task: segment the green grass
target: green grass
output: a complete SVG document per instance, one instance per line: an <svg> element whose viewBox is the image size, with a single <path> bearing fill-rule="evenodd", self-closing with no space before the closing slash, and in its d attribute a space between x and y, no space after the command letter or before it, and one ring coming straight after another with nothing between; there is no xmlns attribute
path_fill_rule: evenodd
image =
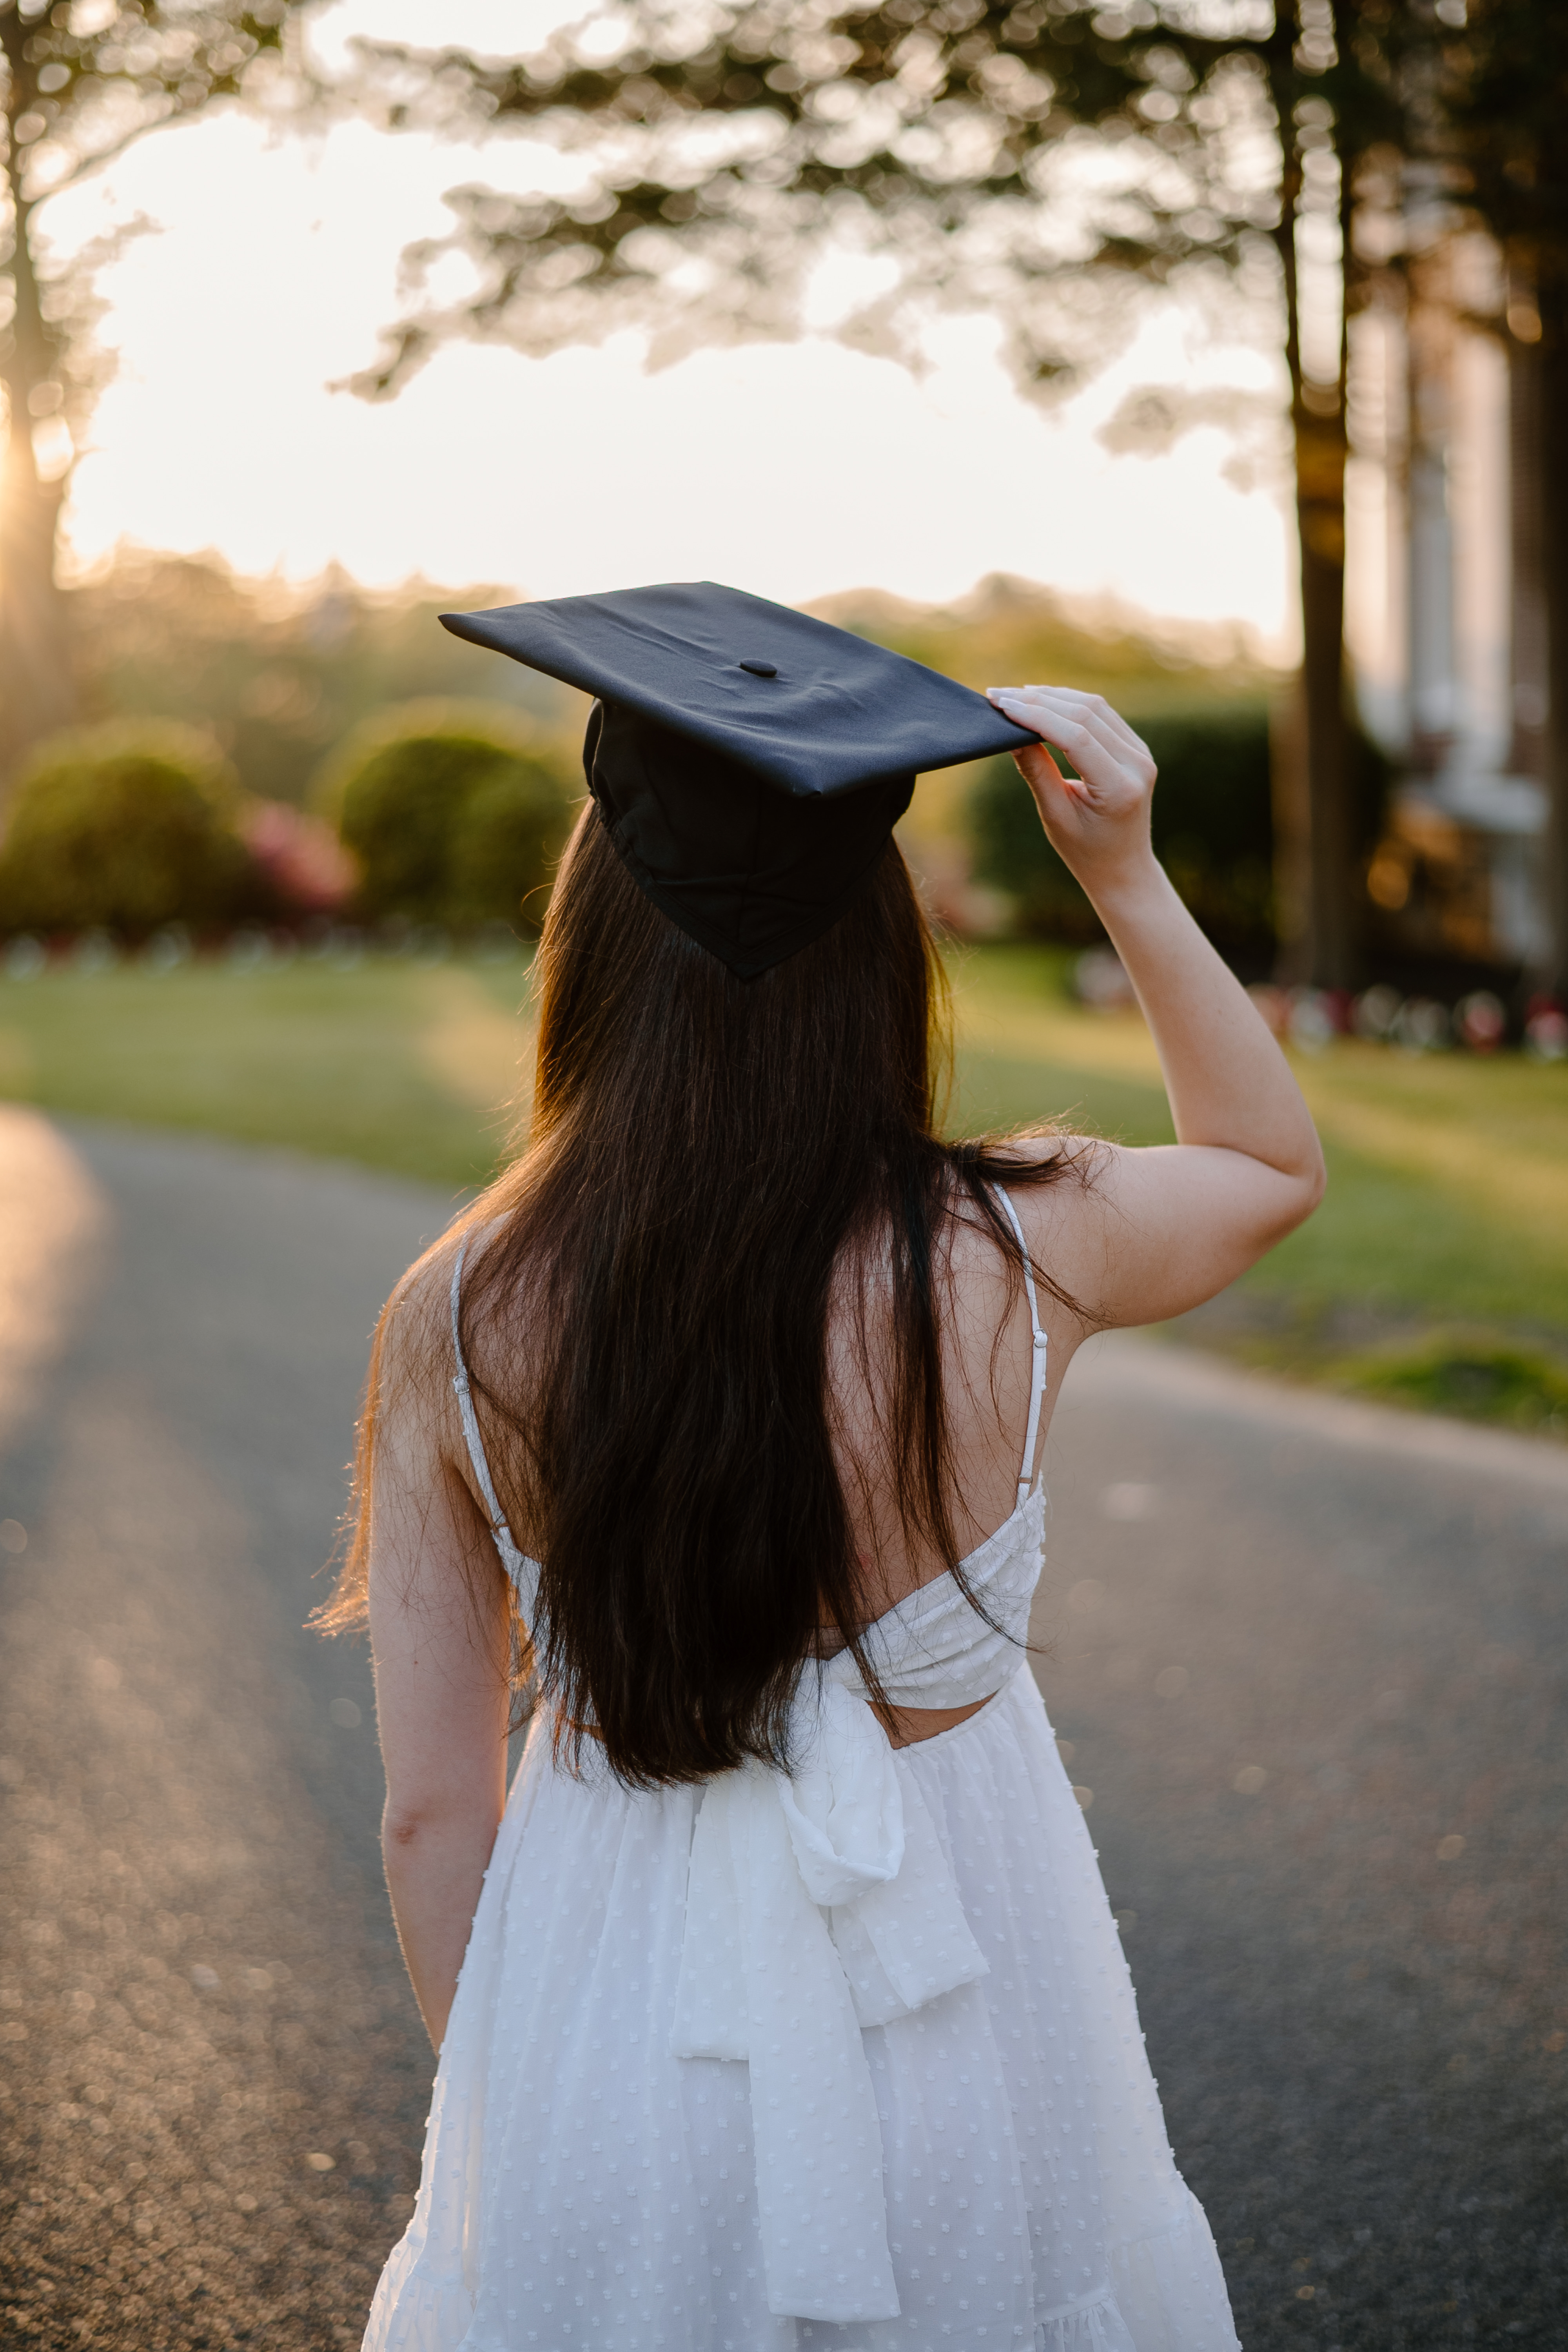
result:
<svg viewBox="0 0 1568 2352"><path fill-rule="evenodd" d="M1363 1350L1332 1370L1337 1384L1406 1406L1505 1423L1535 1433L1568 1438L1568 1367L1542 1352L1487 1333L1460 1330L1437 1330L1415 1345Z"/></svg>
<svg viewBox="0 0 1568 2352"><path fill-rule="evenodd" d="M481 1184L493 1171L503 1145L528 1034L518 1014L528 987L524 963L428 965L378 957L350 970L305 961L250 974L199 962L160 977L131 967L96 975L51 972L34 982L0 983L0 1095L55 1111L210 1132L355 1161L457 1188Z"/></svg>
<svg viewBox="0 0 1568 2352"><path fill-rule="evenodd" d="M1185 1330L1185 1336L1283 1370L1427 1404L1549 1426L1568 1354L1568 1066L1454 1055L1415 1059L1376 1046L1344 1044L1295 1063L1325 1137L1331 1184L1319 1214ZM308 961L249 974L203 962L160 977L132 967L0 983L0 1094L57 1111L206 1131L357 1161L458 1189L481 1183L499 1161L529 1055L525 965L372 959L352 970ZM949 1125L964 1132L1058 1117L1134 1143L1169 1139L1172 1133L1151 1043L1138 1016L1090 1014L1068 997L1066 954L1037 947L965 950L952 958L958 1042ZM1501 1359L1521 1349L1536 1369L1508 1370Z"/></svg>
<svg viewBox="0 0 1568 2352"><path fill-rule="evenodd" d="M1316 1215L1245 1278L1245 1292L1294 1306L1296 1321L1318 1321L1330 1306L1395 1320L1407 1317L1519 1323L1568 1337L1568 1065L1541 1066L1519 1056L1417 1056L1344 1040L1318 1055L1297 1055L1293 1063L1321 1127L1331 1172L1328 1195ZM962 1126L1002 1125L1065 1109L1079 1122L1135 1144L1170 1139L1172 1133L1151 1040L1137 1014L1090 1014L1065 997L1065 958L1048 949L969 950L957 966L955 992L962 1039L953 1115Z"/></svg>

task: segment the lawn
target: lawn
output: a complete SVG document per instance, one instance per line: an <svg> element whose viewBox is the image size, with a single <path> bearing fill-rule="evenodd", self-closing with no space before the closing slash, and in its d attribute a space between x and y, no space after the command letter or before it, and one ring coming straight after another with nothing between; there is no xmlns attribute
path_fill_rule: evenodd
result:
<svg viewBox="0 0 1568 2352"><path fill-rule="evenodd" d="M1389 1318L1441 1316L1537 1326L1568 1339L1568 1064L1541 1066L1519 1055L1420 1055L1345 1040L1317 1055L1294 1055L1294 1066L1323 1135L1331 1172L1330 1192L1317 1215L1246 1278L1249 1295L1291 1301L1304 1312L1326 1302ZM1137 1013L1089 1013L1066 996L1066 958L1037 948L973 950L954 963L954 993L961 1043L952 1116L960 1128L1005 1125L1063 1108L1076 1121L1134 1143L1170 1139L1172 1132L1151 1038Z"/></svg>
<svg viewBox="0 0 1568 2352"><path fill-rule="evenodd" d="M524 961L431 963L379 956L349 965L301 958L284 967L244 971L200 961L161 975L126 966L106 973L51 972L34 982L0 983L0 1095L61 1112L205 1131L356 1161L453 1187L478 1187L490 1175L504 1147L529 1039L519 1012L529 984Z"/></svg>
<svg viewBox="0 0 1568 2352"><path fill-rule="evenodd" d="M1330 1152L1331 1191L1320 1213L1223 1299L1188 1321L1183 1336L1299 1373L1521 1422L1552 1426L1568 1343L1568 1066L1454 1055L1417 1057L1345 1041L1295 1063ZM347 968L322 959L247 972L203 962L161 975L131 967L0 982L0 1094L61 1112L194 1129L351 1160L462 1190L483 1181L502 1152L529 1055L526 961L372 960ZM958 1045L949 1124L966 1131L1058 1117L1138 1143L1171 1134L1152 1048L1139 1016L1087 1013L1067 995L1067 956L1046 948L998 947L954 951L952 963Z"/></svg>

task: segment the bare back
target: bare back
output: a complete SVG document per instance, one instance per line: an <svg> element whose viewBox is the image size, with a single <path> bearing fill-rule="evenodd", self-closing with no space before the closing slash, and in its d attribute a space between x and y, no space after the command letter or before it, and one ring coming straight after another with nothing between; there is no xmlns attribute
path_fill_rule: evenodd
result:
<svg viewBox="0 0 1568 2352"><path fill-rule="evenodd" d="M936 1283L943 1393L952 1472L947 1502L959 1559L967 1559L1018 1511L1035 1477L1058 1375L1083 1334L1085 1324L1023 1268L1024 1234L1005 1255L979 1219L961 1205L937 1237ZM955 1565L930 1541L911 1540L887 1465L883 1432L893 1421L884 1394L893 1354L886 1331L862 1330L858 1286L847 1281L828 1319L830 1423L861 1576L863 1622L877 1619ZM896 1747L933 1737L978 1712L984 1700L954 1708L893 1708L887 1728ZM999 1196L1009 1223L1023 1227L1011 1192ZM824 1627L824 1648L837 1647L837 1636Z"/></svg>

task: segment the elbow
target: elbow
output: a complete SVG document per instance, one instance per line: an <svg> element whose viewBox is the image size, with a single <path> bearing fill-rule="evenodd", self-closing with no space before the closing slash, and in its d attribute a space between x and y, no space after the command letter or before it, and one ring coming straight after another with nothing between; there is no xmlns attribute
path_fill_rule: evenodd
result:
<svg viewBox="0 0 1568 2352"><path fill-rule="evenodd" d="M400 1866L420 1864L426 1855L478 1841L488 1846L493 1841L502 1808L494 1790L463 1790L387 1797L382 1819L382 1851L388 1875L395 1875Z"/></svg>
<svg viewBox="0 0 1568 2352"><path fill-rule="evenodd" d="M1311 1163L1305 1179L1305 1200L1302 1211L1302 1221L1312 1214L1321 1203L1328 1187L1328 1172L1322 1150L1320 1145L1315 1149Z"/></svg>
<svg viewBox="0 0 1568 2352"><path fill-rule="evenodd" d="M450 1832L453 1818L451 1808L413 1800L395 1801L388 1799L382 1820L382 1844L384 1856L389 1867L417 1853L419 1850Z"/></svg>
<svg viewBox="0 0 1568 2352"><path fill-rule="evenodd" d="M382 1823L382 1845L384 1857L389 1863L406 1856L420 1842L431 1826L429 1814L422 1808L406 1804L395 1805L389 1801L384 1810Z"/></svg>
<svg viewBox="0 0 1568 2352"><path fill-rule="evenodd" d="M1327 1189L1327 1169L1321 1148L1315 1148L1310 1160L1301 1171L1296 1181L1296 1199L1280 1237L1286 1233L1295 1230L1308 1220L1321 1203Z"/></svg>

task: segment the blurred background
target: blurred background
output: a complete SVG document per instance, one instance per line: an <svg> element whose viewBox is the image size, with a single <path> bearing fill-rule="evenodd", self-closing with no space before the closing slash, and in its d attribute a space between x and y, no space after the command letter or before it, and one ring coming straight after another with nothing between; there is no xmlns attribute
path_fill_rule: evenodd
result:
<svg viewBox="0 0 1568 2352"><path fill-rule="evenodd" d="M544 1L451 0L436 50L413 0L158 7L75 0L2 10L11 243L3 371L10 417L0 509L0 1087L40 1105L285 1142L464 1184L494 1167L525 1045L519 981L580 790L574 697L444 635L439 609L661 578L715 576L819 612L970 680L1063 678L1111 695L1159 756L1158 847L1192 908L1299 1055L1336 1160L1326 1211L1191 1336L1308 1373L1562 1431L1568 1390L1568 464L1552 426L1568 401L1558 11L1529 0L1128 5L658 6L566 20ZM971 1126L1062 1110L1133 1138L1163 1131L1153 1063L1095 921L1004 761L924 780L903 835L952 958L963 1042L952 1116Z"/></svg>
<svg viewBox="0 0 1568 2352"><path fill-rule="evenodd" d="M1407 2352L1562 2344L1568 2297L1568 50L1559 0L612 0L582 16L542 0L0 0L6 246L0 272L0 2340L62 2352L310 2352L359 2342L375 2273L409 2214L431 2073L384 1899L374 1697L363 1656L311 1636L374 1317L402 1269L517 1145L531 1072L530 967L561 844L582 799L579 698L441 630L441 610L704 576L811 609L967 681L1066 681L1105 693L1157 753L1156 845L1178 887L1285 1044L1326 1139L1331 1185L1318 1215L1231 1290L1169 1332L1092 1342L1057 1416L1035 1663L1128 1950L1177 2158L1211 2214L1247 2352ZM957 1026L948 1121L967 1132L1054 1116L1136 1142L1170 1136L1155 1055L1116 960L1004 761L922 778L900 835L942 942Z"/></svg>

